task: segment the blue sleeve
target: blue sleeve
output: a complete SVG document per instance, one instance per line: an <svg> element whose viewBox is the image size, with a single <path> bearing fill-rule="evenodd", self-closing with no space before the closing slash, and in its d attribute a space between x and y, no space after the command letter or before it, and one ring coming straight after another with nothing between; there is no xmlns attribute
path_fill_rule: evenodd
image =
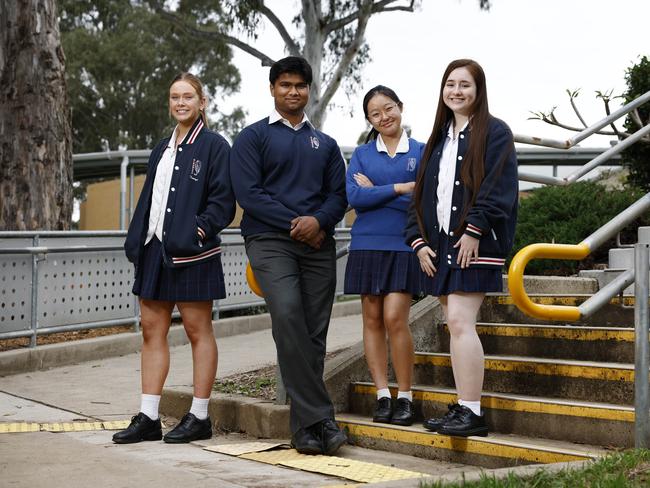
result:
<svg viewBox="0 0 650 488"><path fill-rule="evenodd" d="M232 191L229 164L230 147L225 140L219 139L211 148L208 178L207 199L206 209L197 217L197 225L208 235L215 235L229 225L235 214L235 198Z"/></svg>
<svg viewBox="0 0 650 488"><path fill-rule="evenodd" d="M359 156L359 149L357 148L353 153L347 173L346 178L346 188L348 200L351 206L356 210L370 210L377 207L383 206L388 202L399 196L395 192L393 184L368 187L359 186L354 179L354 174L359 173L365 174Z"/></svg>
<svg viewBox="0 0 650 488"><path fill-rule="evenodd" d="M332 146L329 159L323 179L323 191L325 198L319 210L315 212L313 216L317 219L322 229L332 229L337 223L343 219L347 206L345 187L345 163L340 149L336 143L332 139Z"/></svg>
<svg viewBox="0 0 650 488"><path fill-rule="evenodd" d="M295 212L288 208L282 203L272 198L262 185L262 153L259 141L259 135L250 129L244 129L236 139L230 154L230 170L233 189L237 200L244 211L249 213L256 219L276 228L290 230L292 220L299 215Z"/></svg>

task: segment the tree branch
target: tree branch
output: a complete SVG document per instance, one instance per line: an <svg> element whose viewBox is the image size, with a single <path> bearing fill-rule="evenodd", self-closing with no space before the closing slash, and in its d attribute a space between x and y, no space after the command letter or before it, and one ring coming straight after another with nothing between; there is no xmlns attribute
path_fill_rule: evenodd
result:
<svg viewBox="0 0 650 488"><path fill-rule="evenodd" d="M298 46L294 40L290 35L286 28L282 22L275 14L275 13L264 4L263 3L260 9L260 13L267 17L267 18L274 26L282 38L286 45L290 54L293 56L300 56L301 54Z"/></svg>
<svg viewBox="0 0 650 488"><path fill-rule="evenodd" d="M359 11L358 23L354 39L346 49L338 63L330 82L318 103L318 108L323 108L327 106L339 87L345 73L350 63L360 47L364 37L366 28L368 21L372 14L372 7L366 4L366 9Z"/></svg>
<svg viewBox="0 0 650 488"><path fill-rule="evenodd" d="M164 18L186 33L201 38L221 41L228 44L232 45L257 58L261 61L262 66L270 66L275 62L272 58L244 42L232 36L216 31L203 30L189 24L177 14L167 11L161 7L156 7L156 12Z"/></svg>
<svg viewBox="0 0 650 488"><path fill-rule="evenodd" d="M589 127L588 126L584 120L576 105L574 100L578 96L579 90L576 90L572 92L568 90L566 90L570 98L570 103L576 115L585 128Z"/></svg>
<svg viewBox="0 0 650 488"><path fill-rule="evenodd" d="M376 3L373 2L371 8L370 15L377 13L392 11L402 11L413 12L415 0L411 0L408 6L396 6L390 7L388 6L398 0L382 0ZM337 30L358 19L362 13L362 9L360 9L346 16L328 23L324 28L324 33L326 35L333 31Z"/></svg>

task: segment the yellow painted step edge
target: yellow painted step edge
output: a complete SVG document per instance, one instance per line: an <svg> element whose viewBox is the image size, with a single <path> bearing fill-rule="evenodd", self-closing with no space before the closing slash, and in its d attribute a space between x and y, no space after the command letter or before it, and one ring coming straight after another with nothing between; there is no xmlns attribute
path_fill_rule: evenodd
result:
<svg viewBox="0 0 650 488"><path fill-rule="evenodd" d="M576 306L587 300L592 295L563 296L549 295L533 295L528 297L534 303L544 305L553 305ZM610 300L610 304L617 305L634 306L635 297L631 296L627 296L623 297L615 297ZM511 295L498 295L489 297L490 300L500 305L514 305L514 301Z"/></svg>
<svg viewBox="0 0 650 488"><path fill-rule="evenodd" d="M509 399L495 396L483 395L481 399L482 407L486 408L531 413L580 417L594 419L630 422L634 422L634 411L561 404L533 401L518 399ZM443 404L455 403L457 396L453 393L434 392L418 390L413 390L413 396L416 400L435 402ZM354 385L354 391L359 394L372 395L376 394L375 386L359 385ZM391 393L396 394L397 388L391 387Z"/></svg>
<svg viewBox="0 0 650 488"><path fill-rule="evenodd" d="M574 378L595 379L609 381L617 381L634 382L634 370L630 369L588 366L582 365L562 364L509 359L493 359L485 357L485 370L556 376L562 376ZM430 364L436 366L451 367L451 361L448 355L444 356L424 354L415 355L415 364Z"/></svg>
<svg viewBox="0 0 650 488"><path fill-rule="evenodd" d="M371 438L454 451L460 451L473 454L512 459L517 459L544 464L592 459L598 456L594 454L581 453L530 446L519 446L496 441L491 441L478 437L460 438L431 433L420 432L373 425L367 425L347 420L337 417L337 422L342 428L346 428L351 436L367 437Z"/></svg>
<svg viewBox="0 0 650 488"><path fill-rule="evenodd" d="M633 330L585 330L585 328L571 327L559 327L551 328L518 326L496 325L482 325L478 324L476 328L479 335L484 335L510 337L524 337L550 339L558 339L588 341L608 341L627 342L634 343L635 336Z"/></svg>

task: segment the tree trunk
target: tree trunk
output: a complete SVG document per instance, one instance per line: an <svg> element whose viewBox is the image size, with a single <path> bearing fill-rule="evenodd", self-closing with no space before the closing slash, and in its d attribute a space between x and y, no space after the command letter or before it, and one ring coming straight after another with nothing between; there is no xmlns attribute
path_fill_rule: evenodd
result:
<svg viewBox="0 0 650 488"><path fill-rule="evenodd" d="M0 5L0 230L61 230L70 228L72 212L72 167L70 114L64 76L64 56L60 40L56 0L1 0Z"/></svg>

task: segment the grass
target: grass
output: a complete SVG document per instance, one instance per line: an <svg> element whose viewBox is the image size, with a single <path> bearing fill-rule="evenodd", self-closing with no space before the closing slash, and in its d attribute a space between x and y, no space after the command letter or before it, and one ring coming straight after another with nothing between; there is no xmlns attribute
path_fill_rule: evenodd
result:
<svg viewBox="0 0 650 488"><path fill-rule="evenodd" d="M567 469L557 472L547 472L542 468L533 475L521 477L513 473L509 473L507 477L498 479L488 474L483 474L480 481L422 483L420 488L569 488L645 488L650 487L650 450L644 449L639 449L616 453L594 461L579 469Z"/></svg>
<svg viewBox="0 0 650 488"><path fill-rule="evenodd" d="M217 379L212 390L222 393L244 395L244 396L274 400L275 398L276 381L275 376L275 367L271 366L249 372L237 374L223 379Z"/></svg>

